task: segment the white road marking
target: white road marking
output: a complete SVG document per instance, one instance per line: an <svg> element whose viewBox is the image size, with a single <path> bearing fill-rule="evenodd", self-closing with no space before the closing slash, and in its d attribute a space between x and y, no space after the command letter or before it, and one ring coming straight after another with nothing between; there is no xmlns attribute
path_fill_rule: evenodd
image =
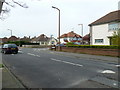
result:
<svg viewBox="0 0 120 90"><path fill-rule="evenodd" d="M13 55L15 54L10 54Z"/></svg>
<svg viewBox="0 0 120 90"><path fill-rule="evenodd" d="M120 65L115 65L116 67L120 67Z"/></svg>
<svg viewBox="0 0 120 90"><path fill-rule="evenodd" d="M59 60L52 58L51 59L51 60L59 62L63 62L64 63L73 65L81 67L84 65L77 64L70 62Z"/></svg>
<svg viewBox="0 0 120 90"><path fill-rule="evenodd" d="M30 55L35 56L34 54L28 53L26 54Z"/></svg>
<svg viewBox="0 0 120 90"><path fill-rule="evenodd" d="M112 84L116 86L118 84L114 83Z"/></svg>
<svg viewBox="0 0 120 90"><path fill-rule="evenodd" d="M35 56L39 57L41 56L37 55Z"/></svg>
<svg viewBox="0 0 120 90"><path fill-rule="evenodd" d="M114 71L110 70L105 70L100 73L116 73Z"/></svg>
<svg viewBox="0 0 120 90"><path fill-rule="evenodd" d="M23 51L18 51L19 53L23 53Z"/></svg>
<svg viewBox="0 0 120 90"><path fill-rule="evenodd" d="M27 53L28 55L40 57L39 55L31 54L32 53Z"/></svg>

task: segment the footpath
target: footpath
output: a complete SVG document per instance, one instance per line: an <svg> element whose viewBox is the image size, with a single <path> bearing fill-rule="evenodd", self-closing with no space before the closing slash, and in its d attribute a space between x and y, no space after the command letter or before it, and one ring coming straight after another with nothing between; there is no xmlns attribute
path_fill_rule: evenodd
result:
<svg viewBox="0 0 120 90"><path fill-rule="evenodd" d="M27 90L25 88L15 76L9 71L5 65L4 66L2 69L2 90L9 88L9 89L13 89L20 88L20 90Z"/></svg>

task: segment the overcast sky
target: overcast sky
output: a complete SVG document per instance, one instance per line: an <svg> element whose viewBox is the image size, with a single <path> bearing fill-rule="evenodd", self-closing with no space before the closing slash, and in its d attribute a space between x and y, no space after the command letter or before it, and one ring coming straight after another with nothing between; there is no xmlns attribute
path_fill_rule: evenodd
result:
<svg viewBox="0 0 120 90"><path fill-rule="evenodd" d="M11 32L6 29L10 29L13 31L13 35L17 36L18 37L29 36L33 37L34 36L38 36L41 34L46 34L49 38L51 34L52 35L55 37L59 36L58 35L58 12L57 10L52 8L53 5L61 10L61 35L68 32L73 31L76 33L81 35L81 26L77 25L79 24L83 24L84 35L89 33L89 28L88 24L89 24L112 11L116 11L118 8L118 1L120 0L20 0L26 3L29 7L27 9L17 6L14 8L8 7L12 9L11 10L8 18L4 20L0 20L0 37L9 37Z"/></svg>

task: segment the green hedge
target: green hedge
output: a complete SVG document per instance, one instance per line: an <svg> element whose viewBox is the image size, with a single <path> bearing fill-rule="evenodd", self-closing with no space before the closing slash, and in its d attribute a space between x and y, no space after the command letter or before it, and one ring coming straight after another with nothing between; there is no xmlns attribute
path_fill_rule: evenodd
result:
<svg viewBox="0 0 120 90"><path fill-rule="evenodd" d="M120 49L120 46L116 45L68 45L65 47L69 47L82 48L97 48L110 49Z"/></svg>
<svg viewBox="0 0 120 90"><path fill-rule="evenodd" d="M12 44L12 43L17 45L17 46L21 45L19 46L26 45L39 45L39 43L31 43L27 41L9 41L6 43L4 44Z"/></svg>

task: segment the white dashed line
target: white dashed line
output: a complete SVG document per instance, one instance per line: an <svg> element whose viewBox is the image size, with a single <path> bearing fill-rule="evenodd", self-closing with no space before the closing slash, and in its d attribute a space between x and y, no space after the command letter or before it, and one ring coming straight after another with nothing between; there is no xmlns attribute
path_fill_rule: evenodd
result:
<svg viewBox="0 0 120 90"><path fill-rule="evenodd" d="M116 73L114 71L110 70L105 70L100 73Z"/></svg>
<svg viewBox="0 0 120 90"><path fill-rule="evenodd" d="M23 53L23 51L18 51L19 53Z"/></svg>
<svg viewBox="0 0 120 90"><path fill-rule="evenodd" d="M41 56L37 55L35 56L39 57Z"/></svg>
<svg viewBox="0 0 120 90"><path fill-rule="evenodd" d="M31 54L32 53L27 53L28 55L40 57L39 55Z"/></svg>
<svg viewBox="0 0 120 90"><path fill-rule="evenodd" d="M120 67L120 65L115 65L116 67Z"/></svg>
<svg viewBox="0 0 120 90"><path fill-rule="evenodd" d="M77 64L70 62L59 60L51 58L51 60L59 62L64 62L62 63L70 64L76 66L82 67L84 65Z"/></svg>

